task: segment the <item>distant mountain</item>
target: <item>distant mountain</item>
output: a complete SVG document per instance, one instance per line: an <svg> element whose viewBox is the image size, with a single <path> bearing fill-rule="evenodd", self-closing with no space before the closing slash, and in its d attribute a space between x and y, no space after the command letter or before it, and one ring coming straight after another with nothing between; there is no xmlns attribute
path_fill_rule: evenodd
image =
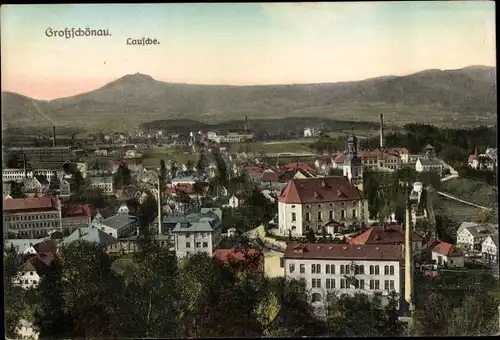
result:
<svg viewBox="0 0 500 340"><path fill-rule="evenodd" d="M96 129L119 128L134 128L147 121L184 118L208 122L242 119L246 116L250 119L296 117L317 117L344 120L377 121L380 113L384 113L387 123L403 123L414 121L440 124L449 123L461 123L480 124L496 121L496 67L473 66L456 70L428 70L405 76L390 76L374 78L361 81L302 85L231 86L181 84L158 81L147 75L137 73L124 76L98 89L70 97L47 101L39 101L14 93L2 92L2 113L4 126L45 126L53 124L38 113L33 102L60 126L83 126Z"/></svg>

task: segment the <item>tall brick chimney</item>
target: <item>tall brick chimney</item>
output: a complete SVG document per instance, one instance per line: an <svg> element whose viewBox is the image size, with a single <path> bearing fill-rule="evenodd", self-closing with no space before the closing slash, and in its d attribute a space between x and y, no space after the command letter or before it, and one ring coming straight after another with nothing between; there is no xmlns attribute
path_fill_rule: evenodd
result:
<svg viewBox="0 0 500 340"><path fill-rule="evenodd" d="M53 128L53 147L56 147L56 128L55 126L51 127Z"/></svg>
<svg viewBox="0 0 500 340"><path fill-rule="evenodd" d="M384 146L384 129L383 114L380 114L380 147L381 148L385 147Z"/></svg>
<svg viewBox="0 0 500 340"><path fill-rule="evenodd" d="M414 310L413 299L413 269L412 246L411 235L412 231L411 203L409 199L406 203L405 220L405 244L404 248L405 252L405 299L409 306L410 313Z"/></svg>

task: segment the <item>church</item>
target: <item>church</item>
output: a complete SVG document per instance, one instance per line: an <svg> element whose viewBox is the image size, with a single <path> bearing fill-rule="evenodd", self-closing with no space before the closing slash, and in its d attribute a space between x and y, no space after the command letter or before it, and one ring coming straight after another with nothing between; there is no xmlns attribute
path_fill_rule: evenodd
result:
<svg viewBox="0 0 500 340"><path fill-rule="evenodd" d="M318 234L322 233L323 228L329 233L336 233L339 226L355 222L367 224L368 220L368 202L363 193L363 166L357 155L357 138L353 135L348 137L346 155L343 166L343 176L336 176L316 178L293 179L288 182L280 193L278 206L279 228L281 234L288 235L290 231L295 236L301 236L306 234L311 230Z"/></svg>

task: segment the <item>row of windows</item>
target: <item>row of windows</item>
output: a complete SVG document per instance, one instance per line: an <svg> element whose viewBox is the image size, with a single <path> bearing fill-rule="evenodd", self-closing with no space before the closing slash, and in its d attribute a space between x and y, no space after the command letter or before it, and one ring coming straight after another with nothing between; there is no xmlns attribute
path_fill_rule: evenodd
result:
<svg viewBox="0 0 500 340"><path fill-rule="evenodd" d="M209 237L210 235L210 233L206 232L208 233L196 233L192 234L190 233L186 233L183 235L187 238L191 237L192 235L196 237L200 237L204 238L205 237ZM178 235L181 236L182 236L182 234Z"/></svg>
<svg viewBox="0 0 500 340"><path fill-rule="evenodd" d="M202 248L200 247L207 248L208 246L208 242L196 242L196 248ZM186 242L186 248L191 248L191 242Z"/></svg>
<svg viewBox="0 0 500 340"><path fill-rule="evenodd" d="M5 221L24 221L39 220L48 219L59 218L59 217L58 213L54 213L50 214L44 214L30 215L26 215L4 216Z"/></svg>
<svg viewBox="0 0 500 340"><path fill-rule="evenodd" d="M317 213L317 221L323 221L323 212L319 211ZM328 214L328 221L334 220L334 211L329 211ZM307 222L311 222L311 214L308 212L306 212L305 217L305 221ZM291 216L291 222L296 222L296 213L292 213ZM345 210L340 210L341 219L345 219ZM357 214L357 210L353 208L352 213L353 218L356 218Z"/></svg>
<svg viewBox="0 0 500 340"><path fill-rule="evenodd" d="M8 227L10 229L25 229L51 227L56 227L60 225L58 221L51 221L49 222L45 222L29 223L9 224Z"/></svg>
<svg viewBox="0 0 500 340"><path fill-rule="evenodd" d="M338 265L339 267L340 274L365 274L365 266L361 265ZM380 275L380 266L376 265L370 265L368 269L370 275ZM384 265L384 275L395 275L395 267L392 265ZM332 264L326 264L325 267L325 274L336 274L336 265ZM321 274L322 266L321 264L311 264L311 274ZM306 269L305 264L300 264L299 270L301 274L305 273ZM291 273L295 271L295 264L290 262L289 267L289 272Z"/></svg>
<svg viewBox="0 0 500 340"><path fill-rule="evenodd" d="M340 289L355 289L376 290L380 290L380 280L369 280L368 285L365 285L365 280L361 279L362 280L355 279L351 280L347 279L340 279ZM384 290L389 291L395 290L395 280L384 280ZM336 279L326 279L325 281L326 289L336 289ZM311 288L322 288L322 280L314 277L311 281Z"/></svg>
<svg viewBox="0 0 500 340"><path fill-rule="evenodd" d="M357 201L353 201L350 203L354 206L355 206L359 203ZM334 207L335 204L333 203L329 203L328 206L330 207ZM346 202L340 202L341 207L346 205ZM307 204L306 203L305 208L307 208L307 209L311 207L311 205ZM317 206L318 208L322 208L322 204L318 204ZM290 207L293 209L297 206L293 205Z"/></svg>

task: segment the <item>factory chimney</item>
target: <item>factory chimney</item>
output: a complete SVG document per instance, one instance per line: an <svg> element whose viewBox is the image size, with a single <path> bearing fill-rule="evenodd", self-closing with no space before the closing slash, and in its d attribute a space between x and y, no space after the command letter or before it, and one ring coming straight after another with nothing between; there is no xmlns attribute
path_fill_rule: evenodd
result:
<svg viewBox="0 0 500 340"><path fill-rule="evenodd" d="M245 134L247 133L248 129L248 119L246 115L245 117L244 130Z"/></svg>
<svg viewBox="0 0 500 340"><path fill-rule="evenodd" d="M52 127L53 131L53 147L56 147L56 127L54 126Z"/></svg>
<svg viewBox="0 0 500 340"><path fill-rule="evenodd" d="M384 129L383 114L380 114L380 148L382 149L384 146Z"/></svg>
<svg viewBox="0 0 500 340"><path fill-rule="evenodd" d="M158 195L157 202L158 226L158 236L162 235L161 234L162 222L162 214L161 195L161 183L159 178L158 180Z"/></svg>
<svg viewBox="0 0 500 340"><path fill-rule="evenodd" d="M410 317L413 310L414 310L413 299L413 269L412 246L412 242L411 238L412 228L411 207L411 203L409 199L406 203L405 220L405 247L404 245L405 255L404 257L405 261L405 299L409 306Z"/></svg>
<svg viewBox="0 0 500 340"><path fill-rule="evenodd" d="M27 178L27 158L25 153L23 153L23 164L24 174L24 178Z"/></svg>

